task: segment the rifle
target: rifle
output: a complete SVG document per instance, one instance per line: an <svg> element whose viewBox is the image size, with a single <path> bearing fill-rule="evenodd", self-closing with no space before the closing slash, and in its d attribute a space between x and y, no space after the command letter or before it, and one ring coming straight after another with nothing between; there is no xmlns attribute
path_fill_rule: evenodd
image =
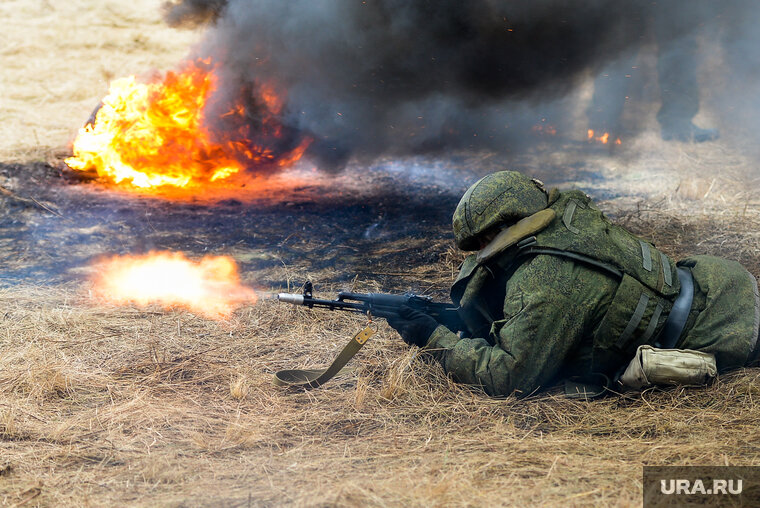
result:
<svg viewBox="0 0 760 508"><path fill-rule="evenodd" d="M435 302L429 297L409 293L401 295L378 293L365 293L339 292L336 300L326 300L313 298L313 284L307 281L302 294L280 293L277 297L279 301L295 305L316 308L362 313L370 317L389 318L397 317L399 309L404 305L429 315L453 332L466 331L466 327L458 313L458 307L451 303Z"/></svg>
<svg viewBox="0 0 760 508"><path fill-rule="evenodd" d="M312 282L306 282L302 294L279 293L277 297L279 301L295 305L360 313L373 317L390 318L399 316L399 309L405 305L429 315L454 332L467 330L458 314L458 307L448 303L433 302L431 298L414 294L394 295L393 294L340 292L336 300L314 299ZM310 388L316 388L338 374L345 371L344 366L363 346L375 332L369 324L365 329L357 333L327 368L315 369L300 369L282 370L275 373L274 383L280 386Z"/></svg>

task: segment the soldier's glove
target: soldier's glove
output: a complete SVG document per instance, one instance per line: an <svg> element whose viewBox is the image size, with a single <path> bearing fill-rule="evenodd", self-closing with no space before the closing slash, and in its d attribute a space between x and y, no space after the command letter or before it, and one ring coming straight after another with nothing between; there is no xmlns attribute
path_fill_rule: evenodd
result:
<svg viewBox="0 0 760 508"><path fill-rule="evenodd" d="M407 344L422 347L426 345L429 338L439 324L434 318L426 314L416 310L406 305L399 307L398 317L387 319L388 324L396 330Z"/></svg>

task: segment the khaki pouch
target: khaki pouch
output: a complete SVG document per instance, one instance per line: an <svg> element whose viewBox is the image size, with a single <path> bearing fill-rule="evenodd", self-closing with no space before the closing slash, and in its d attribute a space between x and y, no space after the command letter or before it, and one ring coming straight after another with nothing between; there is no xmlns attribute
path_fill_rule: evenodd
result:
<svg viewBox="0 0 760 508"><path fill-rule="evenodd" d="M638 347L634 357L619 380L621 384L628 388L639 389L654 385L705 385L717 376L717 369L714 355L694 350L672 349L660 349L647 345L643 345Z"/></svg>

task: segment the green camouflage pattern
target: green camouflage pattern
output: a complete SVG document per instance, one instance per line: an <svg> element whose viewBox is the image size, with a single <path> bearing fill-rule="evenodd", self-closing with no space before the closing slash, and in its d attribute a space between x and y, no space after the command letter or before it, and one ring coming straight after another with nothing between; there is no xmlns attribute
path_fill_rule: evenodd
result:
<svg viewBox="0 0 760 508"><path fill-rule="evenodd" d="M574 190L565 192L552 192L550 207L557 215L555 221L547 228L536 235L536 246L557 249L586 256L622 271L623 275L604 318L593 335L593 371L613 376L618 364L632 358L638 346L652 342L664 324L673 302L680 290L680 282L677 275L675 262L649 242L610 222L584 193Z"/></svg>
<svg viewBox="0 0 760 508"><path fill-rule="evenodd" d="M714 354L719 371L724 371L742 367L754 359L750 357L756 344L760 322L760 304L756 279L738 262L705 255L690 257L680 261L679 265L691 270L695 283L695 298L685 330L676 346L683 349L692 349Z"/></svg>
<svg viewBox="0 0 760 508"><path fill-rule="evenodd" d="M579 358L573 364L578 372L566 372L571 375L590 370L590 353L585 340L602 319L617 285L617 281L592 269L563 258L552 256L539 256L519 265L503 287L496 272L493 276L483 267L478 268L464 289L460 302L468 317L465 321L474 332L474 337L462 339L441 325L430 336L427 347L455 381L481 387L487 393L494 396L518 395L525 396L549 385L566 369L565 362L571 358ZM491 322L483 313L498 300L501 316Z"/></svg>
<svg viewBox="0 0 760 508"><path fill-rule="evenodd" d="M456 243L459 248L466 251L477 249L479 236L502 224L510 224L533 214L547 206L547 197L540 184L519 172L511 171L501 171L486 176L471 186L462 197L453 215L452 224Z"/></svg>
<svg viewBox="0 0 760 508"><path fill-rule="evenodd" d="M576 190L562 192L552 191L551 196L550 208L554 209L557 216L551 225L536 235L537 247L549 247L585 255L617 268L640 282L654 292L666 297L675 296L680 292L680 283L676 274L676 262L655 248L653 244L612 223L583 192Z"/></svg>
<svg viewBox="0 0 760 508"><path fill-rule="evenodd" d="M461 338L440 325L430 337L427 347L456 381L481 386L488 394L502 396L514 393L524 396L568 376L589 376L593 373L612 375L629 361L638 345L654 342L680 289L675 264L651 244L612 224L582 192L553 192L548 202L556 212L555 220L536 236L536 245L566 250L592 257L623 272L622 279L585 263L555 255L538 255L516 260L517 248L507 249L486 266L479 265L474 254L465 260L452 290L452 300L461 306L462 317L472 333L470 338ZM690 316L678 347L714 353L720 370L739 367L747 362L757 338L759 312L756 281L739 263L706 256L698 256L679 263L692 271L695 281L695 297ZM566 212L574 202L572 215Z"/></svg>

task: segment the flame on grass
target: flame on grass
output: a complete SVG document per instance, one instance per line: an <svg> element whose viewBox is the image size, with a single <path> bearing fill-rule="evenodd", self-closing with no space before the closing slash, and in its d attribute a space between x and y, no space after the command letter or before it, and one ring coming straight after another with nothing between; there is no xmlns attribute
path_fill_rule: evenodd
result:
<svg viewBox="0 0 760 508"><path fill-rule="evenodd" d="M64 160L71 169L84 171L93 170L104 180L144 190L165 187L182 189L204 187L224 181L249 169L258 174L266 174L291 165L300 159L312 140L278 121L284 106L284 99L271 84L255 84L245 88L235 98L219 98L214 96L218 80L214 65L209 58L186 62L179 70L156 77L148 83L141 83L134 76L113 81L93 122L80 129L73 145L73 156Z"/></svg>
<svg viewBox="0 0 760 508"><path fill-rule="evenodd" d="M589 142L598 142L602 144L606 144L610 142L610 133L606 132L600 135L596 136L594 129L587 129L587 138ZM613 141L615 145L621 145L622 143L621 138L617 138Z"/></svg>
<svg viewBox="0 0 760 508"><path fill-rule="evenodd" d="M135 304L139 306L158 304L165 308L182 307L210 318L217 319L227 318L238 305L255 303L257 299L256 293L251 289L240 284L237 265L232 258L225 256L208 256L196 262L188 259L183 253L161 252L152 252L144 255L116 256L104 259L96 264L95 293L109 303L120 305Z"/></svg>

